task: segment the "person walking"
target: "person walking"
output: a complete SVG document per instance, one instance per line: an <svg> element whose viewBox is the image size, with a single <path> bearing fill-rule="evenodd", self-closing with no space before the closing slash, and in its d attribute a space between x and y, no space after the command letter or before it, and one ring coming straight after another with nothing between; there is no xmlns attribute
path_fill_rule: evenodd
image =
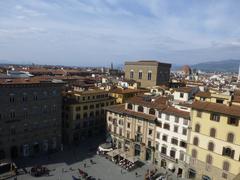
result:
<svg viewBox="0 0 240 180"><path fill-rule="evenodd" d="M84 168L86 168L86 163L84 163Z"/></svg>
<svg viewBox="0 0 240 180"><path fill-rule="evenodd" d="M136 177L138 177L138 173L137 172L135 173Z"/></svg>

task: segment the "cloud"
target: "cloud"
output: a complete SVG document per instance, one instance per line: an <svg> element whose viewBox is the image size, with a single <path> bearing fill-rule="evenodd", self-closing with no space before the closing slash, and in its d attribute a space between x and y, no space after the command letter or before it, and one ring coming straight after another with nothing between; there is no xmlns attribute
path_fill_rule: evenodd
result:
<svg viewBox="0 0 240 180"><path fill-rule="evenodd" d="M78 0L43 0L39 1L29 0L11 0L4 3L0 1L0 42L8 42L2 43L0 51L0 59L27 59L44 63L48 62L78 65L85 64L107 64L113 61L119 62L125 59L152 59L165 59L175 63L207 60L210 58L216 59L213 54L218 53L216 57L221 58L230 57L238 57L239 53L235 52L231 54L231 50L239 46L240 32L240 28L237 22L240 17L238 1L229 1L219 0L217 4L212 1L191 1L185 0L181 1L157 0L90 0L86 1ZM11 51L15 51L14 55Z"/></svg>

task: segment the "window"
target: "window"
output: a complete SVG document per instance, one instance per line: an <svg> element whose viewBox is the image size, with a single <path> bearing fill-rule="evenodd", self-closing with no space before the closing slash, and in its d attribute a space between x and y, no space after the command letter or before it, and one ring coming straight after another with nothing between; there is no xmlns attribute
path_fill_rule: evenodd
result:
<svg viewBox="0 0 240 180"><path fill-rule="evenodd" d="M159 145L160 144L156 143L156 148L157 152L159 149Z"/></svg>
<svg viewBox="0 0 240 180"><path fill-rule="evenodd" d="M137 128L137 132L140 133L141 133L141 126L138 126Z"/></svg>
<svg viewBox="0 0 240 180"><path fill-rule="evenodd" d="M184 93L180 92L180 98L183 98L184 97Z"/></svg>
<svg viewBox="0 0 240 180"><path fill-rule="evenodd" d="M180 147L187 148L187 143L184 141L180 141Z"/></svg>
<svg viewBox="0 0 240 180"><path fill-rule="evenodd" d="M161 151L162 154L166 154L167 150L168 149L164 146L162 146Z"/></svg>
<svg viewBox="0 0 240 180"><path fill-rule="evenodd" d="M152 135L153 130L151 129L149 129L149 133L147 134Z"/></svg>
<svg viewBox="0 0 240 180"><path fill-rule="evenodd" d="M84 113L83 116L83 118L88 118L88 113Z"/></svg>
<svg viewBox="0 0 240 180"><path fill-rule="evenodd" d="M216 135L216 129L215 128L211 128L210 131L210 135L211 137L215 137Z"/></svg>
<svg viewBox="0 0 240 180"><path fill-rule="evenodd" d="M201 111L197 111L197 117L201 118L202 116L202 112Z"/></svg>
<svg viewBox="0 0 240 180"><path fill-rule="evenodd" d="M174 132L178 133L178 126L174 126Z"/></svg>
<svg viewBox="0 0 240 180"><path fill-rule="evenodd" d="M175 123L179 123L179 117L175 116Z"/></svg>
<svg viewBox="0 0 240 180"><path fill-rule="evenodd" d="M208 150L210 151L214 151L214 143L213 142L209 142L208 145Z"/></svg>
<svg viewBox="0 0 240 180"><path fill-rule="evenodd" d="M155 109L151 108L149 110L149 114L154 115L155 115Z"/></svg>
<svg viewBox="0 0 240 180"><path fill-rule="evenodd" d="M197 158L197 151L198 150L192 149L192 153L191 153L193 158Z"/></svg>
<svg viewBox="0 0 240 180"><path fill-rule="evenodd" d="M147 79L150 80L152 79L152 72L149 71L147 75Z"/></svg>
<svg viewBox="0 0 240 180"><path fill-rule="evenodd" d="M130 72L130 79L133 79L134 77L134 71L132 69Z"/></svg>
<svg viewBox="0 0 240 180"><path fill-rule="evenodd" d="M143 106L138 106L138 112L143 112Z"/></svg>
<svg viewBox="0 0 240 180"><path fill-rule="evenodd" d="M119 135L122 136L122 128L119 128Z"/></svg>
<svg viewBox="0 0 240 180"><path fill-rule="evenodd" d="M187 135L187 128L183 128L182 130L182 134L185 135Z"/></svg>
<svg viewBox="0 0 240 180"><path fill-rule="evenodd" d="M232 133L228 133L227 138L227 142L233 143L234 139L234 134Z"/></svg>
<svg viewBox="0 0 240 180"><path fill-rule="evenodd" d="M84 106L83 108L84 110L88 110L88 106Z"/></svg>
<svg viewBox="0 0 240 180"><path fill-rule="evenodd" d="M159 114L158 117L161 118L162 118L162 114L159 110Z"/></svg>
<svg viewBox="0 0 240 180"><path fill-rule="evenodd" d="M183 122L184 125L188 125L188 119L184 119Z"/></svg>
<svg viewBox="0 0 240 180"><path fill-rule="evenodd" d="M15 97L12 95L10 95L9 101L12 103L16 102L15 101Z"/></svg>
<svg viewBox="0 0 240 180"><path fill-rule="evenodd" d="M175 160L176 151L175 150L171 150L170 153L170 157L174 158Z"/></svg>
<svg viewBox="0 0 240 180"><path fill-rule="evenodd" d="M162 138L163 141L167 142L168 136L167 135L163 135Z"/></svg>
<svg viewBox="0 0 240 180"><path fill-rule="evenodd" d="M206 158L206 163L208 164L212 164L212 159L213 159L211 155L207 155Z"/></svg>
<svg viewBox="0 0 240 180"><path fill-rule="evenodd" d="M200 126L201 125L197 124L195 126L195 132L201 133L200 132Z"/></svg>
<svg viewBox="0 0 240 180"><path fill-rule="evenodd" d="M78 105L75 109L76 111L80 111L81 109L80 105L79 107Z"/></svg>
<svg viewBox="0 0 240 180"><path fill-rule="evenodd" d="M142 79L142 71L139 71L139 75L138 78L141 79Z"/></svg>
<svg viewBox="0 0 240 180"><path fill-rule="evenodd" d="M163 128L169 130L170 129L170 125L166 123L165 123Z"/></svg>
<svg viewBox="0 0 240 180"><path fill-rule="evenodd" d="M151 147L151 142L152 141L148 140L148 147Z"/></svg>
<svg viewBox="0 0 240 180"><path fill-rule="evenodd" d="M90 105L90 109L94 109L94 105Z"/></svg>
<svg viewBox="0 0 240 180"><path fill-rule="evenodd" d="M27 101L27 95L25 93L22 98L22 101L25 102Z"/></svg>
<svg viewBox="0 0 240 180"><path fill-rule="evenodd" d="M99 104L94 105L97 107L95 108L99 108Z"/></svg>
<svg viewBox="0 0 240 180"><path fill-rule="evenodd" d="M15 119L15 113L16 112L12 111L10 113L10 119Z"/></svg>
<svg viewBox="0 0 240 180"><path fill-rule="evenodd" d="M212 113L210 117L210 120L218 122L220 121L220 115L215 113Z"/></svg>
<svg viewBox="0 0 240 180"><path fill-rule="evenodd" d="M132 104L128 104L127 107L128 109L132 110L133 108Z"/></svg>
<svg viewBox="0 0 240 180"><path fill-rule="evenodd" d="M235 151L228 147L223 147L222 155L225 156L229 157L233 159L234 157Z"/></svg>
<svg viewBox="0 0 240 180"><path fill-rule="evenodd" d="M169 120L169 115L165 114L165 120Z"/></svg>
<svg viewBox="0 0 240 180"><path fill-rule="evenodd" d="M184 161L184 152L180 151L179 158L181 161Z"/></svg>
<svg viewBox="0 0 240 180"><path fill-rule="evenodd" d="M230 164L226 161L224 161L223 164L223 170L225 171L229 171Z"/></svg>
<svg viewBox="0 0 240 180"><path fill-rule="evenodd" d="M172 144L177 145L178 145L178 140L176 138L172 138L171 141Z"/></svg>
<svg viewBox="0 0 240 180"><path fill-rule="evenodd" d="M127 131L127 136L128 140L130 137L130 133L131 132Z"/></svg>
<svg viewBox="0 0 240 180"><path fill-rule="evenodd" d="M158 131L156 137L157 135L157 139L160 139L160 133Z"/></svg>
<svg viewBox="0 0 240 180"><path fill-rule="evenodd" d="M128 121L127 126L127 128L130 128L131 125Z"/></svg>
<svg viewBox="0 0 240 180"><path fill-rule="evenodd" d="M199 141L198 137L194 137L193 141L193 145L198 146L199 142Z"/></svg>
<svg viewBox="0 0 240 180"><path fill-rule="evenodd" d="M229 117L228 120L228 122L227 122L229 125L238 126L239 122L239 120L237 118L233 117Z"/></svg>

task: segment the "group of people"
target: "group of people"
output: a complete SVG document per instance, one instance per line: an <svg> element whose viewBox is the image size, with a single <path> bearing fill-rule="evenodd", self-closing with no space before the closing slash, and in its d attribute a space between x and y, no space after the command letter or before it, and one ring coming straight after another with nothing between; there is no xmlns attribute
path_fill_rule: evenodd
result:
<svg viewBox="0 0 240 180"><path fill-rule="evenodd" d="M125 169L129 171L130 171L135 168L135 164L125 159L123 159L119 161L118 164Z"/></svg>

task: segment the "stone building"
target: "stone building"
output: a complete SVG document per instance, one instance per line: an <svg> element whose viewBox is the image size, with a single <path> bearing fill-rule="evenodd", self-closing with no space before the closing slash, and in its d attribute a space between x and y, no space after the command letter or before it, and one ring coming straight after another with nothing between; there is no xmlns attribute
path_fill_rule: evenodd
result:
<svg viewBox="0 0 240 180"><path fill-rule="evenodd" d="M61 145L61 112L62 104L61 93L62 81L47 80L43 80L36 78L30 78L26 79L0 79L0 106L1 104L0 113L0 159L7 159L16 158L20 156L30 156L59 149Z"/></svg>
<svg viewBox="0 0 240 180"><path fill-rule="evenodd" d="M170 73L171 64L163 63L156 61L152 61L142 60L144 61L130 62L125 62L125 78L127 79L131 79L137 81L141 83L141 87L152 87L158 85L168 84L169 83Z"/></svg>
<svg viewBox="0 0 240 180"><path fill-rule="evenodd" d="M115 104L115 99L109 96L109 91L95 89L90 89L86 91L70 91L64 94L63 101L63 137L64 143L69 144L73 143L78 144L80 140L81 140L87 137L97 135L105 132L105 125L106 127L105 118L105 113L103 108L107 106Z"/></svg>

